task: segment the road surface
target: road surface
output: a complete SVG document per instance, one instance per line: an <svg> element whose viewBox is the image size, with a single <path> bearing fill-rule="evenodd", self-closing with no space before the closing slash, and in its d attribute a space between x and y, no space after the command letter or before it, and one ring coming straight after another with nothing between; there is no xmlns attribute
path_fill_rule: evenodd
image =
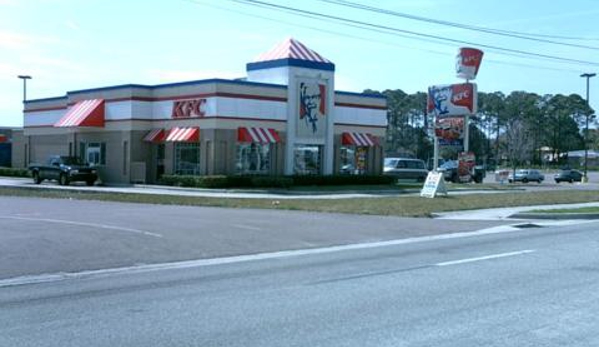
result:
<svg viewBox="0 0 599 347"><path fill-rule="evenodd" d="M446 239L426 238L405 243L332 250L319 253L297 253L261 258L240 258L227 263L201 263L188 267L91 273L26 285L13 285L0 280L0 346L87 346L312 346L520 346L599 346L599 251L599 222L568 226L537 228L531 224L519 231Z"/></svg>

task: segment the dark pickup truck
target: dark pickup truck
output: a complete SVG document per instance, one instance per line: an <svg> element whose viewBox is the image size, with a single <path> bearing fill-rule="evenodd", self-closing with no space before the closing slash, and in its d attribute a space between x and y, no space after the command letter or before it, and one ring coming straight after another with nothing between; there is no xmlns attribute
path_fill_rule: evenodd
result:
<svg viewBox="0 0 599 347"><path fill-rule="evenodd" d="M445 180L456 183L460 183L460 178L458 172L459 162L456 160L448 160L438 167L438 171L443 172ZM482 183L486 175L485 169L481 166L474 166L470 175L469 182Z"/></svg>
<svg viewBox="0 0 599 347"><path fill-rule="evenodd" d="M81 181L85 182L88 186L92 186L98 178L97 174L97 170L86 164L83 164L77 157L59 156L51 156L46 165L31 164L28 169L30 170L35 184L39 184L44 180L56 180L61 185L69 185L70 182Z"/></svg>

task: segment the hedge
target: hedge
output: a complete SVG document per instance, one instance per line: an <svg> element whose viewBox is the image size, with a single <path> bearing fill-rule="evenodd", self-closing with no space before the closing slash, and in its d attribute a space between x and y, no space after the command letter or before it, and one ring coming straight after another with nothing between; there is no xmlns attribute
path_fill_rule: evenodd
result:
<svg viewBox="0 0 599 347"><path fill-rule="evenodd" d="M174 175L163 175L159 183L165 185L185 187L212 188L288 188L292 186L321 186L326 185L330 186L351 185L384 185L395 183L395 178L387 176L381 176L335 175L325 176L321 175L291 176L241 176L237 175L233 176L218 175L208 176Z"/></svg>
<svg viewBox="0 0 599 347"><path fill-rule="evenodd" d="M30 177L30 173L29 170L25 169L21 169L4 167L0 167L0 176L17 177Z"/></svg>
<svg viewBox="0 0 599 347"><path fill-rule="evenodd" d="M325 185L329 186L352 185L386 185L395 183L396 178L392 176L380 175L293 175L292 178L295 186L310 186Z"/></svg>

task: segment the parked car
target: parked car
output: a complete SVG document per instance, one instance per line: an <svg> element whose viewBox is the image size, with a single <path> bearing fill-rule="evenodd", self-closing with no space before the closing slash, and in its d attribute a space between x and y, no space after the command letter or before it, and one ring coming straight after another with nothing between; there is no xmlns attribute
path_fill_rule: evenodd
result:
<svg viewBox="0 0 599 347"><path fill-rule="evenodd" d="M520 182L524 183L533 182L542 183L545 178L543 174L537 170L531 169L519 169L521 170L516 170L515 175L511 172L508 178L509 183Z"/></svg>
<svg viewBox="0 0 599 347"><path fill-rule="evenodd" d="M574 182L581 182L584 175L582 172L575 170L566 169L561 171L555 175L554 179L556 183L565 182L573 183Z"/></svg>
<svg viewBox="0 0 599 347"><path fill-rule="evenodd" d="M414 179L420 182L424 182L428 174L428 170L425 167L424 161L418 159L404 158L385 158L384 163L383 173L386 175L390 175L394 176L399 179Z"/></svg>
<svg viewBox="0 0 599 347"><path fill-rule="evenodd" d="M46 165L34 164L30 165L29 168L35 184L39 184L44 180L56 180L61 185L67 185L75 181L83 181L89 186L93 185L97 179L97 170L81 162L77 157L59 156L50 156Z"/></svg>
<svg viewBox="0 0 599 347"><path fill-rule="evenodd" d="M458 160L449 160L440 165L437 171L444 173L444 180L456 183L460 182L458 170L459 164ZM484 167L480 166L475 166L471 175L471 181L478 183L482 183L484 178L486 174Z"/></svg>

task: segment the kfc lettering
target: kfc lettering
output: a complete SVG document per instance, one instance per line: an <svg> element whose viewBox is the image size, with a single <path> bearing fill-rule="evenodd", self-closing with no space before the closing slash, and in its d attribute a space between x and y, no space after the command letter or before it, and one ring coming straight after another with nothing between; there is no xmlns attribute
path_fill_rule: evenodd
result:
<svg viewBox="0 0 599 347"><path fill-rule="evenodd" d="M472 80L476 78L482 59L484 53L480 50L473 48L464 47L460 48L458 54L456 58L456 68L457 76L464 79L468 80Z"/></svg>
<svg viewBox="0 0 599 347"><path fill-rule="evenodd" d="M203 117L205 116L205 109L206 99L194 99L190 100L186 100L176 101L173 104L172 114L172 118L176 119L180 118Z"/></svg>
<svg viewBox="0 0 599 347"><path fill-rule="evenodd" d="M469 83L464 84L458 84L452 86L453 91L451 99L452 104L457 106L466 107L471 112L469 113L474 113L474 109L475 105L474 106L473 89L473 85Z"/></svg>

